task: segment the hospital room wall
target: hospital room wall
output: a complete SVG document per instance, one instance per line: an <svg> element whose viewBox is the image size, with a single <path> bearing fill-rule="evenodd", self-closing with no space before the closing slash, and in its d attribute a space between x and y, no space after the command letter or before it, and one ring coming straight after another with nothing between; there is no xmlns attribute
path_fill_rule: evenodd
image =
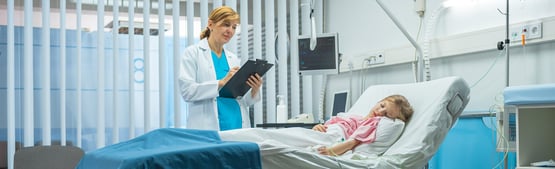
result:
<svg viewBox="0 0 555 169"><path fill-rule="evenodd" d="M502 91L505 87L506 65L505 59L506 54L495 49L497 41L501 41L506 38L503 30L502 36L491 37L489 42L475 42L469 41L458 49L475 44L487 44L485 48L478 51L470 49L461 51L457 54L445 56L431 55L431 75L432 79L450 76L459 76L465 79L471 88L470 101L459 121L450 132L438 152L430 162L430 168L492 168L501 160L502 153L496 152L495 125L491 125L491 118L483 117L469 117L465 115L487 114L491 107L503 105ZM325 19L324 32L339 32L340 51L343 55L343 62L352 58L369 55L376 51L389 51L401 48L410 50L408 55L390 59L386 53L386 63L361 70L343 71L338 75L329 76L325 99L325 109L328 114L331 110L332 94L337 91L351 90L351 100L356 100L365 88L370 85L383 84L410 83L415 81L409 61L414 57L414 50L408 41L375 1L355 0L349 3L342 3L335 1L329 1L325 5ZM505 16L500 14L497 10L505 11L507 1L494 1L476 0L468 6L454 6L443 11L438 17L432 39L438 44L443 40L466 35L483 34L488 28L505 29ZM551 75L555 70L551 65L555 65L555 43L552 39L536 43L532 40L525 46L518 45L520 41L510 48L510 72L509 77L511 86L534 84L555 83L555 76ZM510 24L555 17L555 2L547 0L528 1L510 0ZM383 2L416 40L420 19L414 11L414 1L392 0ZM439 7L442 0L428 0L426 18ZM424 19L418 40L422 46L422 41L428 20ZM509 154L508 168L515 168L515 152ZM387 64L389 60L405 60L401 63Z"/></svg>
<svg viewBox="0 0 555 169"><path fill-rule="evenodd" d="M361 92L360 88L364 88L369 85L379 84L415 82L409 61L414 58L414 51L409 42L378 5L375 1L356 0L350 3L342 3L335 1L328 1L324 6L325 15L324 32L339 32L339 51L342 55L343 62L350 62L352 58L371 55L373 51L386 51L385 64L372 66L368 69L354 70L353 84L341 83L349 79L351 74L346 67L340 67L344 70L338 75L329 76L326 98L326 110L330 110L331 95L334 91L338 91L353 88L352 98L356 99ZM431 56L431 75L433 79L449 76L461 76L471 85L481 81L472 88L471 101L465 110L479 111L488 110L491 105L499 103L495 99L502 91L505 86L505 54L495 49L497 42L505 39L505 33L486 44L489 46L486 50L476 51L470 49L466 52L462 51L455 55L442 56L440 51ZM505 16L500 14L497 10L505 11L505 1L473 0L474 4L469 4L447 8L438 17L435 30L430 38L436 43L441 40L451 37L482 32L487 28L505 26ZM530 44L524 47L517 45L510 48L510 86L516 85L554 83L555 79L549 72L554 72L554 68L550 67L555 61L551 55L555 52L553 40ZM528 1L516 0L510 0L511 17L510 22L517 23L551 17L555 17L555 2L547 0ZM414 1L392 0L383 2L391 11L414 39L416 39L419 25L419 18L413 9ZM427 10L418 41L421 46L427 20L439 6L443 0L427 0L426 5ZM388 58L387 50L404 49L405 46L411 49L408 56L392 56L401 58ZM388 64L389 60L403 60L404 62ZM479 79L487 73L483 80ZM361 62L352 62L357 65ZM467 42L471 43L483 43L481 42Z"/></svg>

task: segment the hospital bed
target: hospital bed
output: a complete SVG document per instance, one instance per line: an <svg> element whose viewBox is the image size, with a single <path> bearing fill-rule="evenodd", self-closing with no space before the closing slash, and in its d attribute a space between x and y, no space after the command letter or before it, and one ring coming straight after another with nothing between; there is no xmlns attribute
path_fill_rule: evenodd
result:
<svg viewBox="0 0 555 169"><path fill-rule="evenodd" d="M381 169L392 168L422 168L434 154L468 102L469 88L465 81L458 77L447 77L431 81L418 83L378 85L367 88L347 113L353 113L365 115L376 102L389 95L396 94L402 94L409 100L415 111L413 116L404 129L403 133L393 145L382 154L358 160L321 155L307 148L287 145L278 143L285 141L294 144L309 141L319 142L309 135L295 135L291 132L291 137L284 137L274 141L266 137L264 131L271 131L279 129L240 129L221 132L168 128L155 130L134 139L105 147L85 154L77 168L147 168L151 167L160 168L261 168L267 169L300 168L377 168Z"/></svg>
<svg viewBox="0 0 555 169"><path fill-rule="evenodd" d="M324 139L309 133L294 133L296 130L290 130L276 138L274 131L266 130L267 132L257 129L243 129L220 132L222 140L254 141L259 144L263 168L267 169L294 168L375 168L379 169L394 168L423 168L435 153L449 131L469 101L469 94L470 90L467 84L461 77L447 77L426 82L406 84L377 85L367 88L347 112L359 114L365 116L373 105L386 96L394 94L404 95L409 101L415 110L413 117L407 124L402 134L395 143L381 155L356 160L349 158L337 157L320 155L308 149L297 146L307 142L315 144Z"/></svg>

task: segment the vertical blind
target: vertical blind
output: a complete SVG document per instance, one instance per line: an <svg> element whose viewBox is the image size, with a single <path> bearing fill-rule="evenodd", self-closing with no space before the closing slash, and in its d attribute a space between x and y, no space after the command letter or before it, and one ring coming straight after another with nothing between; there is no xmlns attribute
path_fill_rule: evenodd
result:
<svg viewBox="0 0 555 169"><path fill-rule="evenodd" d="M66 41L66 18L65 20L66 12L66 1L60 1L60 36L59 34L60 41L59 45L60 47L60 65L66 65L66 45L65 47ZM59 92L60 98L59 104L60 112L60 122L66 122L66 106L65 108L66 102L66 66L60 66L59 68L61 77L60 80L60 88ZM65 123L60 123L60 144L65 146L67 139L66 129L67 127Z"/></svg>
<svg viewBox="0 0 555 169"><path fill-rule="evenodd" d="M88 151L130 139L156 128L185 126L186 111L177 84L179 60L185 48L199 41L200 29L206 28L209 12L218 6L227 5L236 10L241 16L240 32L225 46L242 58L243 63L248 59L265 59L276 66L264 75L263 101L253 105L254 123L275 122L276 94L286 96L290 106L291 115L312 111L311 98L320 93L300 89L314 87L311 81L318 78L298 76L296 42L301 27L304 35L309 26L305 24L309 13L311 0L292 0L286 1L264 0L256 1L242 0L206 0L181 2L177 0L139 1L128 0L100 1L96 4L83 4L81 0L56 2L48 0L43 0L38 4L33 4L33 0L25 0L22 8L15 7L14 0L8 0L6 5L7 21L2 37L6 36L6 42L0 42L5 47L7 55L1 55L8 65L2 72L3 79L0 89L6 92L6 108L0 115L7 123L1 127L8 143L7 155L8 168L13 168L13 157L16 150L16 143L23 143L24 147L56 144L76 146ZM15 25L14 20L23 20L23 24ZM40 14L34 14L33 9L41 9ZM17 13L23 13L23 19L17 18ZM322 0L315 0L318 5ZM38 18L33 15L43 16Z"/></svg>
<svg viewBox="0 0 555 169"><path fill-rule="evenodd" d="M10 70L15 70L15 66L14 43L15 43L14 36L14 0L8 0L7 5L7 39L7 72L6 70L7 78L7 106L7 119L7 152L1 152L7 154L7 165L13 168L13 162L15 150L15 88L15 71Z"/></svg>
<svg viewBox="0 0 555 169"><path fill-rule="evenodd" d="M112 31L112 35L113 39L112 41L114 50L112 52L113 57L112 62L112 69L115 70L118 66L118 60L116 60L120 57L118 55L119 47L118 43L119 41L117 34L118 36L118 31ZM112 112L117 112L119 103L117 100L118 92L118 87L116 82L119 76L116 72L113 76L112 81L112 86L113 90L112 95L113 104L112 108ZM119 25L119 1L114 1L113 4L113 27L118 29ZM112 113L112 132L114 136L119 136L119 126L117 113ZM112 143L116 143L119 142L119 137L112 137Z"/></svg>

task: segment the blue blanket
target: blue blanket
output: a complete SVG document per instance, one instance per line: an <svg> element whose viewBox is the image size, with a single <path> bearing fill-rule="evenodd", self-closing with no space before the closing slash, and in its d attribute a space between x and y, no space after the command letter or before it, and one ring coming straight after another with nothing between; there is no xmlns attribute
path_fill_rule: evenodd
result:
<svg viewBox="0 0 555 169"><path fill-rule="evenodd" d="M130 140L105 147L85 154L76 168L83 169L144 168L166 168L217 169L221 168L232 169L261 169L260 154L258 145L254 143L242 142L233 142L221 141L217 131L199 130L168 128L163 128L152 131L141 136Z"/></svg>

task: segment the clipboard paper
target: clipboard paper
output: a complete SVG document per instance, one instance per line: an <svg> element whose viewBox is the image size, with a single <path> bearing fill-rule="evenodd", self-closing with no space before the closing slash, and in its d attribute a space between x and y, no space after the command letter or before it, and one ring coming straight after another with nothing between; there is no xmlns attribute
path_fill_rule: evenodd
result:
<svg viewBox="0 0 555 169"><path fill-rule="evenodd" d="M244 96L249 89L251 88L246 82L250 76L258 73L261 77L274 65L267 62L266 60L257 59L255 60L248 60L231 78L224 86L220 89L219 94L220 97L235 98Z"/></svg>

